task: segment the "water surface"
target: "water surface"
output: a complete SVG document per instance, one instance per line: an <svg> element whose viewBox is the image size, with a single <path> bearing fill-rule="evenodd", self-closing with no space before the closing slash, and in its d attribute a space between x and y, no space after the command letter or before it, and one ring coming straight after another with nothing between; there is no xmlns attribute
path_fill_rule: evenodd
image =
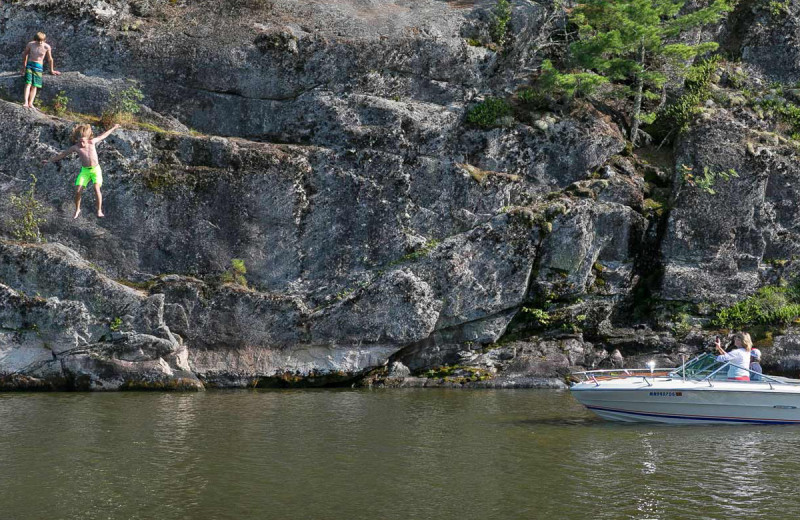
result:
<svg viewBox="0 0 800 520"><path fill-rule="evenodd" d="M597 419L576 403L565 390L379 390L210 391L196 394L140 393L90 394L0 394L0 518L198 519L202 518L419 519L602 518L670 519L679 518L785 518L800 515L797 481L800 471L800 426L670 426L614 424Z"/></svg>

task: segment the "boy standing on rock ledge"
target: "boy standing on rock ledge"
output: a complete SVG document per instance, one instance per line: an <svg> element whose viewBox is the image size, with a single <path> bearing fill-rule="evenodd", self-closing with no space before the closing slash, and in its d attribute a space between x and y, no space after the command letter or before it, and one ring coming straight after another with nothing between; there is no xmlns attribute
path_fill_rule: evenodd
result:
<svg viewBox="0 0 800 520"><path fill-rule="evenodd" d="M82 166L81 170L75 182L76 189L75 198L76 211L73 218L77 219L81 212L80 206L82 192L89 182L93 182L97 199L97 216L101 218L105 216L102 210L102 195L100 190L103 180L95 145L105 139L121 125L116 124L110 129L95 138L89 124L79 124L72 130L72 140L74 144L66 150L42 162L46 165L50 162L56 162L76 152L78 153Z"/></svg>
<svg viewBox="0 0 800 520"><path fill-rule="evenodd" d="M51 46L46 43L46 35L39 31L35 36L33 41L29 42L25 48L23 55L23 65L22 72L25 77L26 84L24 94L24 107L34 109L34 102L38 89L42 89L42 78L44 70L44 61L47 57L49 61L50 73L53 75L60 75L59 71L54 70L54 64Z"/></svg>

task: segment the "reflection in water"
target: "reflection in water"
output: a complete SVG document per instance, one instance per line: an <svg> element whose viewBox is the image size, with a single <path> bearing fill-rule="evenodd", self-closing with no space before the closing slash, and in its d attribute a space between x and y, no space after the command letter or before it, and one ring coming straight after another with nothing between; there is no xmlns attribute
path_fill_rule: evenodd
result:
<svg viewBox="0 0 800 520"><path fill-rule="evenodd" d="M633 425L609 423L594 418L562 391L362 390L211 391L197 394L0 394L0 502L4 518L382 518L608 518L783 518L798 514L794 476L800 457L798 428L769 426L738 427Z"/></svg>

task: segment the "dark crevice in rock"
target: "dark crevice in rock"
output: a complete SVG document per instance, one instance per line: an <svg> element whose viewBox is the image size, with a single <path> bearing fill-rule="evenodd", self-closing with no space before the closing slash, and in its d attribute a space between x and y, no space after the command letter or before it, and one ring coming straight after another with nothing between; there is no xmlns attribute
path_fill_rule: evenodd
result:
<svg viewBox="0 0 800 520"><path fill-rule="evenodd" d="M649 319L662 282L664 271L662 256L662 244L666 235L671 210L674 204L676 195L673 183L677 181L670 175L666 184L660 187L669 189L670 196L660 215L656 212L650 214L647 222L648 226L638 250L632 252L634 260L633 276L638 280L631 290L629 299L614 312L613 319L629 324L645 322Z"/></svg>
<svg viewBox="0 0 800 520"><path fill-rule="evenodd" d="M728 17L720 43L720 51L732 59L739 59L742 55L742 48L749 32L755 21L754 10L761 0L741 0L736 5L734 9Z"/></svg>

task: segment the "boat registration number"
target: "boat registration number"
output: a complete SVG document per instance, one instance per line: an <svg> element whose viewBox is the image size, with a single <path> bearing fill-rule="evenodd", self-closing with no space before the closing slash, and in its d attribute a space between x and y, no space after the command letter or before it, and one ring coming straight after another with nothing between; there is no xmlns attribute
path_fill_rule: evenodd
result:
<svg viewBox="0 0 800 520"><path fill-rule="evenodd" d="M650 391L649 394L650 396L665 397L678 397L682 396L682 392L678 391Z"/></svg>

